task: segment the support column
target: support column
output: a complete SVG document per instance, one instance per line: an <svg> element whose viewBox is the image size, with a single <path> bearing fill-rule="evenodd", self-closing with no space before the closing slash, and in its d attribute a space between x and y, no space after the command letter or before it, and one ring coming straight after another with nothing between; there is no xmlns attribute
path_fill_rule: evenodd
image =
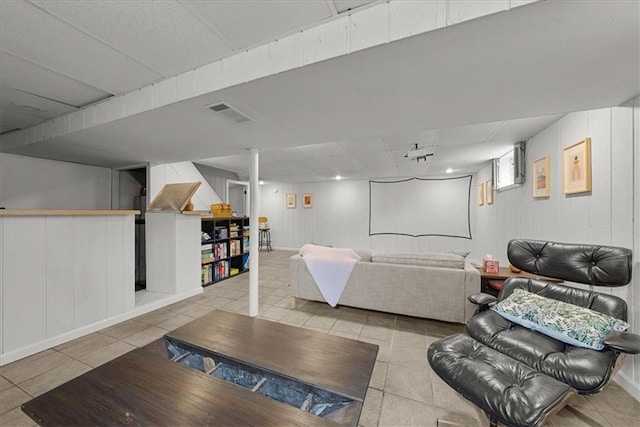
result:
<svg viewBox="0 0 640 427"><path fill-rule="evenodd" d="M258 218L260 209L259 168L259 156L257 148L250 148L250 155L249 182L250 204L250 244L249 275L249 316L256 317L259 313L259 261L258 240L259 230Z"/></svg>

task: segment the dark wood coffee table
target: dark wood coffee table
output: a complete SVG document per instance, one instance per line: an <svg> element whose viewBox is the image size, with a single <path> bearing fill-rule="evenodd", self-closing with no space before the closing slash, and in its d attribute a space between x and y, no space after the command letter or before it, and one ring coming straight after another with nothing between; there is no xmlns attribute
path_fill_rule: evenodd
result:
<svg viewBox="0 0 640 427"><path fill-rule="evenodd" d="M318 332L220 311L215 311L165 335L169 339L246 363L352 399L348 415L339 423L312 414L170 360L163 339L124 355L76 378L22 405L23 411L41 425L254 425L258 426L277 425L357 425L378 350L378 346Z"/></svg>

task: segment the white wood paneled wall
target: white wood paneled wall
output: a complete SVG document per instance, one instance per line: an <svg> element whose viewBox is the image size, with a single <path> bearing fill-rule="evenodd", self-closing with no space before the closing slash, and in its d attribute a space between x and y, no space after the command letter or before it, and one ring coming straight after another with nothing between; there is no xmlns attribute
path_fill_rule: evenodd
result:
<svg viewBox="0 0 640 427"><path fill-rule="evenodd" d="M640 97L623 106L569 114L530 139L527 145L527 180L523 186L494 193L494 204L477 206L476 186L492 178L490 164L477 173L472 183L471 214L473 240L440 237L368 236L369 206L368 181L341 181L307 184L271 184L262 187L262 214L269 217L273 247L297 250L306 242L385 252L445 251L463 249L471 250L470 258L480 260L486 254L491 254L507 266L506 244L512 238L528 238L567 242L597 243L632 248L634 252L634 277L631 285L622 288L602 290L623 297L629 305L629 320L636 334L640 331L640 214ZM590 193L566 196L562 192L562 149L586 137L591 137L593 186ZM547 155L551 156L551 197L544 199L533 199L532 194L531 161ZM640 401L640 356L633 356L618 376L618 382ZM297 209L286 209L285 202L286 193L294 193L297 197ZM301 200L304 193L313 193L313 209L303 209Z"/></svg>
<svg viewBox="0 0 640 427"><path fill-rule="evenodd" d="M184 215L180 213L168 212L155 212L151 211L146 213L146 252L147 268L146 287L147 291L177 295L188 293L194 294L202 292L201 281L201 247L200 243L201 225L201 219L199 215Z"/></svg>
<svg viewBox="0 0 640 427"><path fill-rule="evenodd" d="M0 314L2 322L2 364L44 349L81 335L83 331L100 322L133 310L135 306L134 287L134 250L133 215L101 216L10 216L0 217L0 251L2 307Z"/></svg>
<svg viewBox="0 0 640 427"><path fill-rule="evenodd" d="M0 153L0 205L8 209L87 209L92 210L111 209L111 169L73 163Z"/></svg>
<svg viewBox="0 0 640 427"><path fill-rule="evenodd" d="M148 202L150 203L166 183L194 182L201 182L200 186L192 198L194 206L194 210L210 210L211 204L220 203L223 201L209 184L205 178L195 166L192 162L178 162L167 164L150 166L149 181L147 184L148 194Z"/></svg>
<svg viewBox="0 0 640 427"><path fill-rule="evenodd" d="M238 174L233 172L197 163L194 163L195 166L214 191L223 201L227 199L227 180L239 180Z"/></svg>
<svg viewBox="0 0 640 427"><path fill-rule="evenodd" d="M506 244L511 238L528 238L563 242L592 243L627 247L634 249L634 275L631 285L622 288L598 289L599 292L611 293L626 299L629 309L629 320L635 333L640 332L640 224L640 198L639 187L640 165L639 107L637 99L620 107L571 113L530 139L527 144L527 181L522 187L494 193L494 204L481 206L474 203L476 214L476 235L473 254L480 257L489 252L500 260L501 265L507 265ZM586 137L591 137L592 153L592 192L567 196L562 193L562 149ZM531 162L547 155L551 155L551 194L549 198L536 199L532 197ZM640 356L632 356L616 379L640 401ZM477 173L476 180L483 182L490 178L490 165Z"/></svg>
<svg viewBox="0 0 640 427"><path fill-rule="evenodd" d="M365 180L352 181L346 180L320 183L302 184L274 184L262 186L262 214L268 217L271 230L272 247L287 248L296 250L306 243L313 243L373 251L380 253L389 252L415 252L434 251L471 250L472 241L468 239L431 236L418 237L402 236L369 236L369 182ZM288 193L296 193L297 203L296 209L286 209L285 198ZM313 200L313 208L302 208L302 195L311 192ZM398 209L398 206L389 206L389 210Z"/></svg>

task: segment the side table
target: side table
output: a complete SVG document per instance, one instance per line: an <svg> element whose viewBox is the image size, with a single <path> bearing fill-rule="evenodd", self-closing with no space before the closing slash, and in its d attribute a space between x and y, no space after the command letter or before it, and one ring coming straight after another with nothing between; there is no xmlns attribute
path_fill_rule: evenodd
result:
<svg viewBox="0 0 640 427"><path fill-rule="evenodd" d="M503 282L507 279L513 277L519 277L542 280L544 281L556 283L563 283L562 279L553 278L544 276L538 276L522 271L518 273L514 273L507 267L500 267L499 272L497 273L488 273L483 270L482 267L476 267L481 275L481 292L497 296L499 292L498 286L499 282ZM492 282L493 286L490 286L489 282Z"/></svg>

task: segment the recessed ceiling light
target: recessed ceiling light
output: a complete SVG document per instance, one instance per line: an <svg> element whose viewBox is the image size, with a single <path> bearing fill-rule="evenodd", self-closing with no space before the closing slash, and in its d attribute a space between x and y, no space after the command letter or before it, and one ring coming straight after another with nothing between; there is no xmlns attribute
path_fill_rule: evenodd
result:
<svg viewBox="0 0 640 427"><path fill-rule="evenodd" d="M341 180L342 179L341 175L336 175L335 178L337 180Z"/></svg>
<svg viewBox="0 0 640 427"><path fill-rule="evenodd" d="M451 168L447 168L446 171L447 174L449 174L453 172L453 169Z"/></svg>

